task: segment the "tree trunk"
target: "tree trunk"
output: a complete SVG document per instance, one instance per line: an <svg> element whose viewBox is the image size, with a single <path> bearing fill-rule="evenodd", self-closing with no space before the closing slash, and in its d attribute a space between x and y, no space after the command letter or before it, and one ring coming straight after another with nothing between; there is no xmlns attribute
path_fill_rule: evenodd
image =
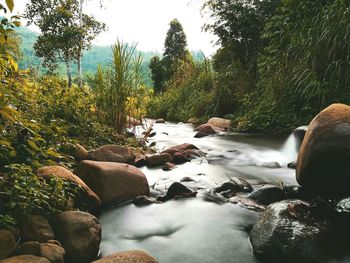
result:
<svg viewBox="0 0 350 263"><path fill-rule="evenodd" d="M71 70L71 66L69 60L66 60L67 75L68 83L68 87L71 87L72 85L72 79Z"/></svg>
<svg viewBox="0 0 350 263"><path fill-rule="evenodd" d="M78 68L78 85L81 86L82 86L82 77L83 73L82 66L82 44L83 46L82 40L80 40L80 44L78 52L77 64ZM80 0L79 18L80 27L83 27L83 6L84 0Z"/></svg>

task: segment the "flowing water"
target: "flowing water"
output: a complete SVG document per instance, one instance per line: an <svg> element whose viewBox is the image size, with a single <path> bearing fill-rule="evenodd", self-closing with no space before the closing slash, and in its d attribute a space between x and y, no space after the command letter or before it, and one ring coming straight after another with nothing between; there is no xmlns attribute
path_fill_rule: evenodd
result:
<svg viewBox="0 0 350 263"><path fill-rule="evenodd" d="M197 198L193 198L170 201L162 204L155 204L144 207L137 207L132 204L112 208L104 212L99 219L103 229L101 250L103 257L115 252L136 249L146 250L162 263L208 263L259 262L253 255L247 230L254 224L259 215L255 212L231 203L218 204L206 201L200 194ZM292 185L296 185L294 170L286 168L288 163L295 160L297 155L297 148L295 139L293 135L288 138L271 137L233 133L225 133L198 139L194 138L193 125L189 124L177 124L168 123L154 125L155 137L151 138L149 142L156 142L158 150L184 143L192 143L206 153L206 157L195 159L168 172L164 172L159 168L141 168L154 191L165 192L172 182L180 181L184 177L190 177L196 181L185 184L200 189L217 186L231 177L240 177L245 179L255 187L266 183ZM283 167L278 169L266 168L266 163L277 162Z"/></svg>

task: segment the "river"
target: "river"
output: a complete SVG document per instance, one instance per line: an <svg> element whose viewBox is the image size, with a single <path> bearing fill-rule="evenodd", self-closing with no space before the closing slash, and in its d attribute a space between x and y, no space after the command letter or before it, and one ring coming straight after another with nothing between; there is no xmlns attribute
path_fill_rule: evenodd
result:
<svg viewBox="0 0 350 263"><path fill-rule="evenodd" d="M195 133L191 124L182 124L166 123L164 124L155 124L153 128L156 133L155 137L151 138L149 143L156 142L156 146L159 151L169 147L184 143L192 143L206 153L206 157L195 159L168 172L164 172L161 168L142 168L151 186L153 195L165 192L172 182L180 181L184 177L191 177L196 182L183 183L200 191L196 198L181 199L143 207L137 207L131 204L111 208L103 212L99 219L103 230L101 248L101 252L104 256L120 251L139 249L147 251L162 263L210 263L259 262L253 255L248 235L248 231L260 215L237 204L227 203L220 204L213 202L206 201L201 192L209 188L217 186L231 177L242 177L256 188L263 184L269 183L273 184L296 185L295 171L286 167L288 163L295 160L297 155L297 144L293 135L288 138L275 137L241 134L228 132L198 139L194 138ZM283 168L274 169L264 167L266 163L278 162Z"/></svg>

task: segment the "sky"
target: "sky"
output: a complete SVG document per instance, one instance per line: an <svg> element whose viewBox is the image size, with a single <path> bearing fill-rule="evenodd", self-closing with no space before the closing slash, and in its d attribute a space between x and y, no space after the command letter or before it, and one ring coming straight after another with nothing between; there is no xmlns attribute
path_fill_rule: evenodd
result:
<svg viewBox="0 0 350 263"><path fill-rule="evenodd" d="M112 45L118 38L128 43L136 43L139 50L146 51L154 51L163 52L165 36L169 28L169 22L175 18L179 20L183 27L187 37L188 46L191 51L203 51L206 56L212 55L217 48L214 44L216 40L214 35L207 32L203 32L202 27L208 19L201 15L202 0L103 0L103 5L102 9L98 0L85 0L84 13L93 14L95 18L106 23L108 31L103 33L95 40L94 44L103 45ZM17 0L16 12L22 12L28 0ZM30 28L36 30L35 28Z"/></svg>

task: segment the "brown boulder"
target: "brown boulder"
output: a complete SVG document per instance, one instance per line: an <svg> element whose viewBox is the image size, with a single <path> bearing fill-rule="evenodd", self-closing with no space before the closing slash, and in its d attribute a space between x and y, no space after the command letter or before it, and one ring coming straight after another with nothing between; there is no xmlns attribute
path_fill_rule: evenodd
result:
<svg viewBox="0 0 350 263"><path fill-rule="evenodd" d="M44 243L40 244L40 252L41 256L46 258L52 263L62 263L64 262L64 258L65 252L64 248L58 245L54 244L47 243Z"/></svg>
<svg viewBox="0 0 350 263"><path fill-rule="evenodd" d="M154 258L145 252L136 250L132 250L132 251L121 252L113 254L98 260L91 262L94 263L158 263L158 261Z"/></svg>
<svg viewBox="0 0 350 263"><path fill-rule="evenodd" d="M147 163L146 156L144 154L136 153L135 164L136 167L142 167L146 165L147 165Z"/></svg>
<svg viewBox="0 0 350 263"><path fill-rule="evenodd" d="M113 204L134 198L140 195L149 195L149 186L146 177L138 168L127 164L107 162L83 161L77 165L75 172L100 198L103 206Z"/></svg>
<svg viewBox="0 0 350 263"><path fill-rule="evenodd" d="M21 232L22 240L27 241L34 241L45 242L52 239L56 239L53 231L47 219L39 215L31 215L21 224L20 229L21 227Z"/></svg>
<svg viewBox="0 0 350 263"><path fill-rule="evenodd" d="M190 161L184 154L180 152L177 152L173 154L173 159L175 164L182 164Z"/></svg>
<svg viewBox="0 0 350 263"><path fill-rule="evenodd" d="M52 218L52 223L57 239L61 243L65 250L65 262L78 262L82 263L89 262L95 258L98 254L101 240L101 227L96 217L88 213L77 211L67 211L58 214ZM59 258L61 250L55 247L55 254L48 255L51 257ZM52 247L45 246L47 247L42 247L47 254L52 251Z"/></svg>
<svg viewBox="0 0 350 263"><path fill-rule="evenodd" d="M121 146L115 145L104 145L97 149L89 152L88 156L88 160L91 160L105 162L112 162L134 164L135 162L135 155L132 149L128 147Z"/></svg>
<svg viewBox="0 0 350 263"><path fill-rule="evenodd" d="M167 163L163 165L162 170L164 171L168 171L172 170L176 168L176 165L173 163L167 162Z"/></svg>
<svg viewBox="0 0 350 263"><path fill-rule="evenodd" d="M88 152L84 147L79 144L76 144L75 147L75 159L78 161L84 160L88 159Z"/></svg>
<svg viewBox="0 0 350 263"><path fill-rule="evenodd" d="M198 149L191 149L183 151L183 154L188 158L192 159L196 157L204 157L205 155L206 154L202 151Z"/></svg>
<svg viewBox="0 0 350 263"><path fill-rule="evenodd" d="M31 241L23 243L22 243L18 245L12 255L29 255L40 256L40 243L37 241Z"/></svg>
<svg viewBox="0 0 350 263"><path fill-rule="evenodd" d="M299 184L309 192L321 195L327 197L338 197L350 195L350 172L350 107L343 104L333 104L318 114L311 122L306 133L299 152L296 171L296 177Z"/></svg>
<svg viewBox="0 0 350 263"><path fill-rule="evenodd" d="M158 154L147 156L146 161L147 159L147 166L152 167L162 166L163 165L168 162L173 162L173 156L168 153L161 153L163 154Z"/></svg>
<svg viewBox="0 0 350 263"><path fill-rule="evenodd" d="M209 124L203 124L194 129L194 131L200 132L202 134L208 134L206 135L216 134L216 132L213 127Z"/></svg>
<svg viewBox="0 0 350 263"><path fill-rule="evenodd" d="M30 255L23 255L19 256L16 256L8 258L1 260L0 259L0 263L49 263L51 262L47 259L43 257L41 257Z"/></svg>
<svg viewBox="0 0 350 263"><path fill-rule="evenodd" d="M67 169L61 166L48 166L40 168L36 172L36 174L41 177L47 178L56 177L73 183L79 186L83 189L83 193L81 202L86 203L89 211L94 211L98 210L101 204L100 198L77 176Z"/></svg>
<svg viewBox="0 0 350 263"><path fill-rule="evenodd" d="M0 259L7 256L16 246L16 243L14 235L9 231L7 230L0 230Z"/></svg>
<svg viewBox="0 0 350 263"><path fill-rule="evenodd" d="M230 120L216 117L212 117L214 118L209 119L207 123L212 126L215 127L219 128L223 130L229 130L231 126L231 122Z"/></svg>
<svg viewBox="0 0 350 263"><path fill-rule="evenodd" d="M170 148L173 149L174 149L181 152L188 150L190 150L194 149L199 150L196 146L192 144L185 143L180 145L178 145Z"/></svg>

